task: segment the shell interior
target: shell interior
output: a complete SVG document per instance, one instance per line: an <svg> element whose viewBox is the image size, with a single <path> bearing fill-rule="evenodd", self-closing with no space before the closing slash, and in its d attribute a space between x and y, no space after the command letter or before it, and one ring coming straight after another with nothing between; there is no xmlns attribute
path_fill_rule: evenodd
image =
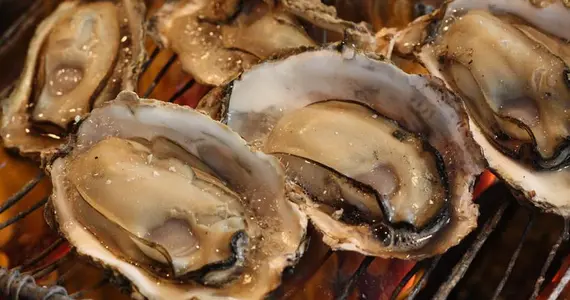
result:
<svg viewBox="0 0 570 300"><path fill-rule="evenodd" d="M179 55L184 70L192 75L199 83L216 86L220 86L229 82L257 62L284 50L307 46L313 46L319 42L312 39L307 32L318 30L330 30L353 37L355 43L364 45L373 41L372 36L365 26L337 18L334 7L325 5L319 2L302 0L264 1L259 0L249 1L237 1L233 0L211 1L204 0L194 1L177 0L165 3L149 22L149 33L162 46L170 48ZM303 28L301 20L309 24L308 29Z"/></svg>
<svg viewBox="0 0 570 300"><path fill-rule="evenodd" d="M287 198L283 173L276 159L259 152L252 152L238 136L223 125L189 109L154 100L138 99L134 93L123 91L114 102L97 109L81 124L71 151L53 162L50 168L54 187L51 203L59 230L77 249L78 253L118 272L129 280L137 292L150 299L164 298L237 299L259 299L279 285L284 268L295 263L304 250L304 242L307 219Z"/></svg>
<svg viewBox="0 0 570 300"><path fill-rule="evenodd" d="M68 1L60 4L56 10L38 26L28 51L26 63L19 82L10 97L4 100L1 133L6 147L18 149L21 154L34 156L47 155L56 151L73 125L80 120L93 108L115 98L119 91L126 89L131 90L135 88L140 68L145 54L143 46L143 27L145 8L143 1L133 0L120 1Z"/></svg>
<svg viewBox="0 0 570 300"><path fill-rule="evenodd" d="M408 75L389 63L371 58L347 46L335 45L329 47L305 52L255 66L232 83L225 96L227 104L226 123L253 145L280 158L285 165L288 178L300 186L310 197L301 202L302 208L325 237L325 241L335 249L355 250L370 255L407 258L420 258L442 252L456 243L474 227L478 213L476 207L471 201L470 189L483 164L480 150L470 135L466 116L454 95L437 81L417 75Z"/></svg>
<svg viewBox="0 0 570 300"><path fill-rule="evenodd" d="M432 21L437 27L425 42L417 54L430 73L443 79L448 86L460 94L468 110L475 138L482 147L491 168L501 177L535 204L549 211L565 215L570 213L568 200L564 192L570 190L568 166L570 162L570 124L569 120L570 100L570 35L565 28L570 28L570 9L558 1L543 7L535 7L528 1L467 1L457 0L450 3L443 14L435 15Z"/></svg>

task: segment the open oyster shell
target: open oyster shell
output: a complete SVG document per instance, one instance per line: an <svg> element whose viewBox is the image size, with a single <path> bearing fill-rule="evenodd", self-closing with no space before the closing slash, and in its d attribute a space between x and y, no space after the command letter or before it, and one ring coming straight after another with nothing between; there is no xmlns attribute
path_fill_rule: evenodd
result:
<svg viewBox="0 0 570 300"><path fill-rule="evenodd" d="M482 147L490 166L497 174L522 193L536 205L547 210L564 215L570 215L570 203L566 195L570 192L570 106L570 35L570 9L562 1L544 2L536 7L533 1L469 1L457 0L451 2L440 11L431 16L415 22L400 35L396 48L399 52L413 51L430 73L443 79L449 87L459 93L467 106L475 139Z"/></svg>
<svg viewBox="0 0 570 300"><path fill-rule="evenodd" d="M98 107L104 102L115 98L120 90L135 88L140 70L145 54L143 46L144 20L145 9L144 2L139 0L120 0L115 1L68 1L61 3L55 11L39 25L29 47L25 66L17 86L8 99L4 99L1 132L5 147L18 149L21 154L30 156L49 155L57 150L71 126L82 118L94 107Z"/></svg>
<svg viewBox="0 0 570 300"><path fill-rule="evenodd" d="M192 75L198 83L216 86L223 85L254 64L282 50L306 46L313 46L317 43L312 40L301 25L301 19L321 28L352 36L356 44L365 45L375 41L365 25L337 19L334 7L325 5L319 1L305 0L292 0L272 1L252 0L242 1L232 0L200 1L174 0L165 3L149 22L149 33L160 46L173 49L178 55L184 70Z"/></svg>
<svg viewBox="0 0 570 300"><path fill-rule="evenodd" d="M296 262L304 250L307 219L288 198L282 169L277 159L259 152L252 152L242 139L222 124L190 109L154 100L140 99L132 92L121 92L115 101L93 111L81 124L68 152L55 160L48 169L52 177L53 191L50 202L58 229L80 253L117 272L131 282L135 293L150 299L260 299L280 283L282 271Z"/></svg>
<svg viewBox="0 0 570 300"><path fill-rule="evenodd" d="M476 226L478 211L471 198L471 189L484 164L479 148L469 132L466 115L456 97L436 80L418 75L408 75L388 62L359 53L350 47L339 44L320 49L305 51L254 66L229 85L217 100L224 103L222 115L227 125L256 147L279 158L285 166L288 179L307 195L296 198L302 209L324 236L325 242L335 249L352 250L369 255L404 258L421 258L443 252L457 243Z"/></svg>

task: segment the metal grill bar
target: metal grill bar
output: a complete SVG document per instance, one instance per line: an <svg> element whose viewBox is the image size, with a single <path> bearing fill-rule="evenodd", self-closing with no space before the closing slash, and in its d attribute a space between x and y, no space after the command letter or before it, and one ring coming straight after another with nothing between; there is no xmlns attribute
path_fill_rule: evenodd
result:
<svg viewBox="0 0 570 300"><path fill-rule="evenodd" d="M528 217L528 221L526 226L520 238L514 253L512 255L507 268L499 284L496 289L492 298L494 300L498 298L506 283L511 274L519 255L522 248L527 235L534 222L535 217L535 213L531 212Z"/></svg>
<svg viewBox="0 0 570 300"><path fill-rule="evenodd" d="M94 291L104 286L109 283L109 279L108 278L104 278L101 280L92 287L87 289L82 290L72 294L70 296L75 299L83 297L85 294L91 291Z"/></svg>
<svg viewBox="0 0 570 300"><path fill-rule="evenodd" d="M48 197L47 197L42 200L36 203L29 208L25 210L18 213L17 215L3 223L0 224L0 230L1 230L11 225L24 218L35 211L43 206L47 203Z"/></svg>
<svg viewBox="0 0 570 300"><path fill-rule="evenodd" d="M173 54L169 59L167 62L160 70L157 74L152 82L143 95L143 98L148 98L155 88L158 83L164 76L173 63L175 62L177 58L177 54Z"/></svg>
<svg viewBox="0 0 570 300"><path fill-rule="evenodd" d="M510 202L504 202L498 209L492 218L488 222L483 225L483 228L475 240L469 248L466 254L462 257L460 261L453 269L446 282L441 285L433 299L441 300L447 298L459 281L465 274L474 259L491 233L492 233L502 217L504 212L510 204Z"/></svg>
<svg viewBox="0 0 570 300"><path fill-rule="evenodd" d="M425 285L430 277L430 276L437 266L441 259L441 256L437 256L429 260L430 262L428 267L425 271L423 275L418 282L412 289L408 297L409 300L413 300L417 296L420 291Z"/></svg>
<svg viewBox="0 0 570 300"><path fill-rule="evenodd" d="M31 259L25 262L21 265L13 269L18 270L20 270L18 271L24 270L34 265L40 261L45 258L53 251L58 247L64 243L66 241L62 238L60 238L57 240L51 245L39 254Z"/></svg>
<svg viewBox="0 0 570 300"><path fill-rule="evenodd" d="M159 47L155 47L148 59L144 62L141 68L141 75L145 73L146 72L148 68L160 52L160 48Z"/></svg>
<svg viewBox="0 0 570 300"><path fill-rule="evenodd" d="M471 238L468 237L463 240L462 244L469 247L462 251L460 246L441 256L430 260L425 260L417 263L401 280L391 295L391 300L401 297L404 287L408 285L410 280L424 270L430 271L424 273L418 282L414 284L412 290L409 294L408 299L413 299L424 288L425 283L429 280L433 270L437 268L438 278L444 278L445 282L438 283L434 287L431 283L427 296L422 292L421 298L428 298L432 299L435 297L447 298L449 294L465 274L467 270L487 239L499 224L500 221L505 219L504 215L509 206L512 201L506 201L495 204L497 199L493 198L494 201L488 204L485 202L479 205L488 212L493 212L487 216L483 213L479 222L484 223L477 234ZM444 264L440 268L437 263L441 260ZM481 199L486 200L488 195L483 195ZM453 267L448 272L446 266ZM453 257L459 254L456 261ZM439 282L437 278L433 281ZM439 269L444 270L443 274ZM496 194L496 192L491 193Z"/></svg>
<svg viewBox="0 0 570 300"><path fill-rule="evenodd" d="M195 84L195 80L194 79L190 79L183 87L176 91L172 97L167 100L171 103L177 100L179 98Z"/></svg>
<svg viewBox="0 0 570 300"><path fill-rule="evenodd" d="M535 283L534 289L530 299L536 299L540 292L542 285L544 282L546 274L560 247L563 242L568 240L569 229L570 227L569 220L565 218L564 223L564 227L558 239L552 248L541 270L540 275Z"/></svg>
<svg viewBox="0 0 570 300"><path fill-rule="evenodd" d="M0 288L4 291L4 296L14 298L12 299L35 300L39 299L46 300L72 300L72 298L68 296L66 290L60 286L54 286L46 288L36 285L34 278L29 275L22 275L18 270L10 271L0 267Z"/></svg>
<svg viewBox="0 0 570 300"><path fill-rule="evenodd" d="M337 299L342 300L348 299L354 289L358 280L366 271L370 264L374 261L375 257L370 256L366 256L361 263L358 268L353 274L347 281L344 285L344 288L341 289L341 292Z"/></svg>
<svg viewBox="0 0 570 300"><path fill-rule="evenodd" d="M58 259L44 266L42 266L30 272L25 272L27 273L31 273L32 276L37 279L39 278L43 278L44 277L55 270L64 262L69 258L71 252L69 252L65 254L65 255Z"/></svg>
<svg viewBox="0 0 570 300"><path fill-rule="evenodd" d="M428 269L431 262L430 260L424 260L414 264L414 265L405 275L399 283L394 290L391 295L390 300L396 300L404 288L414 276L424 269Z"/></svg>
<svg viewBox="0 0 570 300"><path fill-rule="evenodd" d="M303 283L307 281L316 273L312 272L306 272L302 270L294 274L292 279L287 285L281 285L266 298L268 300L284 299L288 299L295 295L299 290L303 288ZM330 249L321 257L316 265L320 266L324 265L333 254L333 251ZM294 268L298 268L297 266Z"/></svg>
<svg viewBox="0 0 570 300"><path fill-rule="evenodd" d="M0 207L0 213L3 213L14 205L20 200L38 184L45 176L44 172L40 172L36 177L31 180L21 189L5 201Z"/></svg>
<svg viewBox="0 0 570 300"><path fill-rule="evenodd" d="M555 300L559 297L561 293L567 285L570 280L570 268L568 268L554 290L550 295L548 299L549 300Z"/></svg>
<svg viewBox="0 0 570 300"><path fill-rule="evenodd" d="M80 265L76 264L72 266L62 274L59 276L56 282L57 285L63 285L67 280L69 278L75 274L76 274L78 270Z"/></svg>

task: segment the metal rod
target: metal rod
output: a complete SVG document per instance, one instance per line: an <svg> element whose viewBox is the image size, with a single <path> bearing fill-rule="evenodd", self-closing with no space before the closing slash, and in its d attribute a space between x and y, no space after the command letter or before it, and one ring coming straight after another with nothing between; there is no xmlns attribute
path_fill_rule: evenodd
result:
<svg viewBox="0 0 570 300"><path fill-rule="evenodd" d="M13 269L21 271L34 265L46 257L59 246L62 245L65 240L62 238L58 238L54 243L44 250L39 254L33 258L27 261L26 261L21 265Z"/></svg>
<svg viewBox="0 0 570 300"><path fill-rule="evenodd" d="M0 267L0 288L6 298L29 300L45 299L48 300L71 300L64 288L60 286L54 286L47 288L36 285L35 280L29 275L22 275L18 270L10 271Z"/></svg>
<svg viewBox="0 0 570 300"><path fill-rule="evenodd" d="M175 61L178 55L174 54L173 54L166 63L157 74L152 82L145 92L143 96L145 98L149 97L158 83L166 73L171 66Z"/></svg>
<svg viewBox="0 0 570 300"><path fill-rule="evenodd" d="M24 218L33 212L47 203L48 199L48 197L47 197L42 200L36 203L32 206L26 210L22 211L15 216L5 222L0 224L0 230L1 230Z"/></svg>
<svg viewBox="0 0 570 300"><path fill-rule="evenodd" d="M412 289L409 294L407 298L409 300L413 300L418 294L425 285L430 276L433 271L437 266L442 256L438 256L433 258L430 261L429 266L426 270L423 275L418 282Z"/></svg>
<svg viewBox="0 0 570 300"><path fill-rule="evenodd" d="M107 278L103 278L103 279L96 283L93 287L82 290L81 290L70 295L71 298L76 299L81 297L86 293L90 291L93 291L109 283L109 279Z"/></svg>
<svg viewBox="0 0 570 300"><path fill-rule="evenodd" d="M503 202L491 219L486 222L474 241L467 251L463 256L460 261L456 264L452 270L452 272L448 278L439 288L436 294L432 299L437 300L446 300L453 289L465 274L474 259L491 233L492 233L502 217L506 209L510 204L510 202Z"/></svg>
<svg viewBox="0 0 570 300"><path fill-rule="evenodd" d="M45 277L47 275L52 272L64 262L69 256L70 252L69 252L65 254L65 255L51 263L41 267L35 270L31 273L32 276L37 279Z"/></svg>
<svg viewBox="0 0 570 300"><path fill-rule="evenodd" d="M390 300L396 300L400 294L402 290L414 276L415 275L421 270L427 267L429 267L429 264L425 264L431 262L428 260L424 260L414 264L414 265L405 275L399 283L394 290L391 295Z"/></svg>
<svg viewBox="0 0 570 300"><path fill-rule="evenodd" d="M342 289L340 295L335 299L342 300L348 299L360 277L365 273L370 264L374 261L375 257L370 256L366 256L361 263L358 268L348 280Z"/></svg>
<svg viewBox="0 0 570 300"><path fill-rule="evenodd" d="M160 49L159 47L155 47L148 59L144 62L141 68L141 75L145 73L150 65L154 60L156 58L160 51Z"/></svg>
<svg viewBox="0 0 570 300"><path fill-rule="evenodd" d="M337 263L338 265L336 269L336 278L342 278L343 274L343 267L345 262L347 261L346 256L347 255L342 255L341 256L342 252L337 252L336 250L333 254L337 257Z"/></svg>
<svg viewBox="0 0 570 300"><path fill-rule="evenodd" d="M512 272L524 243L527 235L534 222L536 216L534 212L530 212L528 217L528 221L522 234L519 240L517 247L512 255L506 270L501 281L496 288L493 296L492 300L498 299L499 296Z"/></svg>
<svg viewBox="0 0 570 300"><path fill-rule="evenodd" d="M20 200L36 186L41 180L45 175L43 172L41 172L28 182L24 187L14 194L7 199L0 207L0 213L3 213L14 205Z"/></svg>
<svg viewBox="0 0 570 300"><path fill-rule="evenodd" d="M67 279L71 277L73 275L79 270L80 264L73 264L69 269L65 271L62 275L58 276L58 278L56 282L57 285L63 285Z"/></svg>
<svg viewBox="0 0 570 300"><path fill-rule="evenodd" d="M169 99L168 98L168 102L173 102L180 97L187 91L195 84L195 80L194 79L190 79L183 87L176 91L174 95Z"/></svg>
<svg viewBox="0 0 570 300"><path fill-rule="evenodd" d="M291 285L290 282L287 286L290 286L291 288L285 290L286 286L285 285L281 285L266 298L266 300L277 299L288 299L295 295L299 290L303 288L303 283L311 279L318 271L318 270L309 274L305 274L309 272L300 272L301 276L293 281L293 283L298 283ZM323 266L328 259L332 256L334 250L330 249L319 259L318 266ZM298 271L297 275L300 273Z"/></svg>
<svg viewBox="0 0 570 300"><path fill-rule="evenodd" d="M546 274L556 255L560 246L564 241L568 239L568 231L570 227L569 220L564 218L564 227L559 237L553 246L542 268L539 276L535 283L534 289L530 299L536 299L538 296L542 285L545 279Z"/></svg>
<svg viewBox="0 0 570 300"><path fill-rule="evenodd" d="M558 298L570 280L570 268L568 268L554 290L553 291L549 296L548 300L554 300L558 299Z"/></svg>

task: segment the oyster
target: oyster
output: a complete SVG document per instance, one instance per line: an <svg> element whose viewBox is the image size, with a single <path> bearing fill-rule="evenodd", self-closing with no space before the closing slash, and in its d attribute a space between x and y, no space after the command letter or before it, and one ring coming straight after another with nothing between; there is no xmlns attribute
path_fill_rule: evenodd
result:
<svg viewBox="0 0 570 300"><path fill-rule="evenodd" d="M315 45L315 43L304 30L297 16L324 28L342 33L346 29L358 40L374 41L364 25L357 25L337 18L334 8L322 4L318 1L272 1L250 0L245 1L229 0L210 1L206 0L191 1L183 0L167 1L149 22L149 33L161 47L171 48L178 55L184 70L192 75L197 82L208 85L219 86L232 79L245 69L280 50Z"/></svg>
<svg viewBox="0 0 570 300"><path fill-rule="evenodd" d="M570 32L570 9L560 1L534 6L533 1L467 1L457 0L450 3L442 11L411 26L398 43L415 44L416 54L431 73L445 80L446 84L459 93L467 106L475 138L482 147L491 167L494 171L538 206L563 215L570 215L570 204L566 196L570 190L570 114Z"/></svg>
<svg viewBox="0 0 570 300"><path fill-rule="evenodd" d="M54 10L56 5L50 1L41 1L26 0L22 1L14 1L7 5L3 5L3 9L0 13L0 17L2 21L0 24L1 40L3 41L0 46L0 63L4 66L0 78L0 99L6 98L5 89L13 85L18 77L23 67L26 56L25 53L34 33L35 29L42 20Z"/></svg>
<svg viewBox="0 0 570 300"><path fill-rule="evenodd" d="M223 125L191 109L154 100L140 99L133 92L122 92L115 101L93 111L81 125L68 153L56 159L49 168L54 188L50 202L59 231L76 247L78 253L116 271L131 282L136 293L151 299L260 299L280 283L282 270L295 263L304 250L307 219L292 202L287 201L283 171L275 158L259 152L252 152L241 138Z"/></svg>
<svg viewBox="0 0 570 300"><path fill-rule="evenodd" d="M296 200L317 228L323 233L325 242L335 249L352 250L369 255L417 259L440 253L457 243L476 226L478 211L471 198L471 189L484 164L478 147L469 132L466 116L454 95L437 81L427 77L406 74L388 62L359 53L350 47L341 44L294 54L281 60L267 62L253 67L227 86L222 98L225 123L253 145L279 158L285 166L290 184L302 190Z"/></svg>
<svg viewBox="0 0 570 300"><path fill-rule="evenodd" d="M25 66L18 83L10 97L4 100L1 132L5 147L18 149L21 154L35 156L52 153L62 144L62 139L67 133L70 127L92 109L113 98L123 89L135 89L140 67L144 59L143 36L145 7L143 2L138 0L122 0L120 1L68 1L61 3L55 11L39 25L29 47Z"/></svg>

